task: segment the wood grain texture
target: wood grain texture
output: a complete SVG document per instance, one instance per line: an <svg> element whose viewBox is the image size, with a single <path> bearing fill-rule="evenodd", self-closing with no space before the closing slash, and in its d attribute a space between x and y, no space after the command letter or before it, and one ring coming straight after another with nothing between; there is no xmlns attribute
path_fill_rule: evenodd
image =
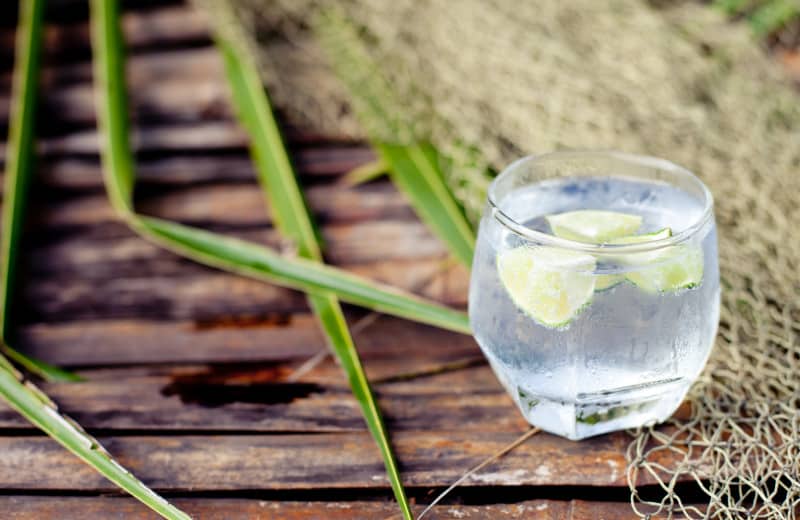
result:
<svg viewBox="0 0 800 520"><path fill-rule="evenodd" d="M179 155L139 160L136 171L138 185L164 185L183 186L199 183L222 182L228 183L251 182L256 178L252 163L248 157L239 155L227 156L204 155L196 156L184 156ZM375 154L365 145L333 145L327 146L294 147L292 158L300 176L304 178L333 178L375 159ZM38 174L39 179L46 187L98 191L102 188L102 174L99 162L91 158L57 157L41 163Z"/></svg>
<svg viewBox="0 0 800 520"><path fill-rule="evenodd" d="M331 360L326 367L295 382L285 380L296 364L278 363L172 369L170 373L140 375L125 369L116 370L113 378L93 379L79 385L45 383L43 390L60 405L61 410L87 428L145 431L186 430L245 432L319 432L366 431L357 405L339 370ZM486 365L427 378L424 385L413 382L386 383L373 385L387 424L391 430L521 431L526 423ZM0 428L24 428L28 424L4 404L0 404ZM400 368L396 364L379 363L383 372Z"/></svg>
<svg viewBox="0 0 800 520"><path fill-rule="evenodd" d="M171 501L183 510L196 517L206 520L263 520L277 518L284 520L347 520L355 518L370 520L385 520L396 514L396 506L387 502L280 502L250 499L227 499L179 498ZM548 500L540 499L507 504L485 505L439 505L427 516L432 520L609 520L634 520L638 518L628 503ZM6 513L11 520L44 520L66 518L106 519L111 518L122 520L155 518L142 507L130 499L116 497L46 497L9 496L0 498L0 509ZM415 514L419 514L424 506L414 506ZM650 517L655 520L667 517L663 515Z"/></svg>
<svg viewBox="0 0 800 520"><path fill-rule="evenodd" d="M37 357L64 366L124 365L150 363L182 363L201 362L220 363L262 361L308 357L313 355L325 346L313 318L307 314L262 314L258 316L242 317L218 316L211 320L174 320L166 321L135 319L60 322L56 323L36 323L21 327L18 331L18 342L23 350ZM203 327L204 323L225 323L229 326Z"/></svg>
<svg viewBox="0 0 800 520"><path fill-rule="evenodd" d="M190 276L211 271L187 268L191 263L132 234L119 223L94 226L89 230L70 230L59 237L35 235L44 241L33 246L28 253L30 273L56 278L70 276L87 279L101 279L114 275L119 277L148 274L156 275L165 274L180 276L181 272ZM329 222L320 230L326 242L328 263L343 266L353 266L386 262L419 261L421 270L426 271L429 263L442 263L446 273L466 277L466 271L444 263L446 252L439 242L417 221L375 220L353 223ZM248 218L245 214L239 219L232 208L227 221L242 229L232 229L220 221L203 221L198 209L196 225L213 225L226 235L265 245L285 253L291 246L270 228L255 225L251 228L242 221ZM81 211L85 216L95 211L90 207L83 207ZM354 214L360 210L353 207Z"/></svg>
<svg viewBox="0 0 800 520"><path fill-rule="evenodd" d="M133 122L194 122L229 118L232 114L228 99L227 86L219 78L209 77L192 81L182 77L178 79L161 78L157 88L132 89L130 99L130 113ZM53 91L43 104L43 108L57 113L61 124L73 126L86 126L93 125L96 118L94 103L94 92L91 84L82 84L64 86Z"/></svg>
<svg viewBox="0 0 800 520"><path fill-rule="evenodd" d="M199 268L193 266L177 276L170 272L163 274L142 269L131 276L115 275L113 271L107 271L109 276L102 278L53 277L33 280L23 288L22 299L28 309L28 319L55 321L132 318L209 320L215 317L262 316L272 313L287 313L305 311L307 307L301 294L295 291L219 271L211 271L195 274ZM351 271L406 290L413 290L439 272L440 261L433 260L419 266L402 261L388 261L344 267ZM451 305L462 306L466 303L466 279L449 276L455 281L439 278L422 290L422 294ZM409 267L419 267L419 271L408 273Z"/></svg>
<svg viewBox="0 0 800 520"><path fill-rule="evenodd" d="M69 366L124 365L150 363L223 363L304 359L313 355L325 345L315 322L309 314L262 313L250 316L232 316L227 313L203 320L163 321L142 319L81 321L33 324L19 328L18 345L26 352L51 362ZM480 355L473 338L394 318L383 317L355 337L359 352L397 364L396 373L408 372L415 368L424 369L436 364ZM352 317L351 324L359 319Z"/></svg>
<svg viewBox="0 0 800 520"><path fill-rule="evenodd" d="M210 45L196 48L176 49L167 47L156 52L130 54L126 63L127 83L131 88L153 89L159 80L171 80L181 78L187 81L207 81L211 78L221 78L222 63L214 48ZM43 68L43 81L45 85L56 88L63 86L90 84L92 80L91 63L87 60L63 63L56 59L48 60L46 56ZM0 80L0 84L6 85L7 81Z"/></svg>
<svg viewBox="0 0 800 520"><path fill-rule="evenodd" d="M137 199L137 209L143 213L189 224L212 223L218 226L233 227L267 226L270 222L266 205L256 184L227 184L215 183L171 189L163 187L142 193ZM328 184L310 186L305 192L310 208L321 222L348 222L378 220L412 220L411 224L422 226L413 218L413 214L403 197L386 181L344 190ZM38 226L55 228L63 226L91 225L119 221L102 192L83 195L76 194L64 201L49 204L36 214L34 221Z"/></svg>
<svg viewBox="0 0 800 520"><path fill-rule="evenodd" d="M232 113L228 100L228 89L221 74L222 66L216 54L202 48L194 51L159 54L134 54L128 64L130 93L129 103L132 119L137 122L171 121L176 122L190 122L230 118ZM91 77L82 65L58 65L58 60L53 58L51 66L45 66L43 72L43 83L49 92L42 102L42 108L57 117L48 124L57 123L60 127L73 128L93 126L96 118ZM10 99L3 95L0 99L0 115L7 115Z"/></svg>
<svg viewBox="0 0 800 520"><path fill-rule="evenodd" d="M225 151L241 151L247 146L248 140L245 131L230 121L214 121L188 124L172 124L167 126L135 127L131 128L131 140L134 151L140 153L190 152ZM95 129L77 131L66 135L42 139L39 143L38 152L44 156L57 155L97 155L99 150L98 145L98 136Z"/></svg>
<svg viewBox="0 0 800 520"><path fill-rule="evenodd" d="M209 436L185 435L174 437L132 436L99 438L100 442L123 464L150 486L161 491L204 491L366 488L385 489L388 485L379 453L366 432L308 434ZM624 450L630 439L626 433L615 433L579 443L542 433L467 480L463 486L539 486L543 485L626 486ZM467 470L514 440L523 432L471 431L396 431L392 436L405 484L409 486L447 486ZM113 491L115 487L46 437L0 437L0 488L23 490L56 490Z"/></svg>

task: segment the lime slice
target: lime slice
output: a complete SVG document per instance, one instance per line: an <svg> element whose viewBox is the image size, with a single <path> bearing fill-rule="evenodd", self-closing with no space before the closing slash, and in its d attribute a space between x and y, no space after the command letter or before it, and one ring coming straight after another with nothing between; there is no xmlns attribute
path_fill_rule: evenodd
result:
<svg viewBox="0 0 800 520"><path fill-rule="evenodd" d="M535 247L531 248L523 246L498 253L497 262L499 277L515 304L539 323L547 327L554 328L565 326L584 308L591 298L595 287L595 277L592 273L596 264L595 258L588 254L549 247Z"/></svg>
<svg viewBox="0 0 800 520"><path fill-rule="evenodd" d="M642 217L637 215L601 210L578 210L545 217L554 235L559 237L582 242L597 243L605 243L611 240L631 235L638 230L642 222Z"/></svg>
<svg viewBox="0 0 800 520"><path fill-rule="evenodd" d="M703 274L703 256L702 249L697 245L678 245L652 251L614 256L615 260L630 266L632 270L623 277L645 291L655 293L673 291L694 287L700 284ZM610 244L620 245L635 244L667 238L673 235L670 228L665 228L653 233L623 237L611 240Z"/></svg>
<svg viewBox="0 0 800 520"><path fill-rule="evenodd" d="M667 227L652 233L622 237L617 239L611 240L610 244L633 244L640 243L667 238L672 235L671 229ZM598 274L596 282L595 291L603 291L614 287L620 283L625 279L625 275L619 274Z"/></svg>
<svg viewBox="0 0 800 520"><path fill-rule="evenodd" d="M597 274L596 277L595 291L598 292L607 290L616 286L620 283L625 279L625 275L615 274Z"/></svg>
<svg viewBox="0 0 800 520"><path fill-rule="evenodd" d="M647 292L656 293L692 288L697 286L702 282L704 261L702 248L698 245L689 245L683 244L649 252L637 253L629 255L625 262L635 268L624 275L626 279Z"/></svg>
<svg viewBox="0 0 800 520"><path fill-rule="evenodd" d="M611 240L609 244L620 245L635 244L664 239L672 236L672 232L671 228L667 227L654 232L645 234L627 236Z"/></svg>

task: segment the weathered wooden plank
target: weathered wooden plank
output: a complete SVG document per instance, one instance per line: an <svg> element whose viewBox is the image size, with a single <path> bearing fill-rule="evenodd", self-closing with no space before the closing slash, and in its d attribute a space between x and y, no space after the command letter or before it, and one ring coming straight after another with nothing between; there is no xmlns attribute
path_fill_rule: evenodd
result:
<svg viewBox="0 0 800 520"><path fill-rule="evenodd" d="M57 278L30 280L23 289L24 300L33 316L48 320L57 319L94 319L140 317L148 317L152 319L186 319L203 320L228 316L261 316L267 313L287 313L303 311L308 307L302 294L291 290L224 273L210 273L204 276L186 276L179 278L168 276L152 276L144 270L141 277L127 278L112 277L102 280L61 279Z"/></svg>
<svg viewBox="0 0 800 520"><path fill-rule="evenodd" d="M305 311L307 307L301 293L226 273L192 276L153 276L143 271L141 277L114 278L113 273L107 279L68 279L60 278L31 280L24 288L22 296L31 318L49 321L140 318L167 320L195 320L204 321L216 319L259 317L276 313L291 313ZM420 294L449 305L462 306L466 303L466 280L462 278L457 286L448 282L449 277L441 277L430 283L427 275L410 269L419 267L418 261L409 266L401 262L381 262L376 264L355 266L350 270L359 274L372 275L378 280L393 286L408 290L416 289L421 282L430 284ZM438 269L438 261L426 268L432 276Z"/></svg>
<svg viewBox="0 0 800 520"><path fill-rule="evenodd" d="M285 380L293 368L288 364L255 364L206 368L199 367L174 369L169 374L137 376L135 371L122 369L114 370L115 375L77 385L53 383L44 384L44 391L59 404L62 410L85 427L108 430L187 430L253 432L317 432L362 431L366 429L360 410L345 381L341 369L328 361L327 369L306 376L296 383ZM422 385L409 382L376 384L375 388L387 425L392 430L521 431L526 423L486 365L427 377ZM14 411L0 402L0 435L3 428L26 428L29 424ZM384 371L398 368L382 363Z"/></svg>
<svg viewBox="0 0 800 520"><path fill-rule="evenodd" d="M158 275L175 274L198 275L209 271L198 269L185 269L188 262L131 234L118 224L95 227L87 232L71 234L56 242L49 241L35 246L27 256L29 271L41 275L70 275L88 279L100 279L112 276L139 276L143 273ZM321 229L326 245L326 256L329 263L344 265L370 264L381 261L421 260L420 269L427 272L426 263L446 257L446 251L420 222L378 221L327 225ZM264 244L275 249L288 250L289 246L270 228L258 230L223 230L222 234ZM49 234L42 237L37 234L37 238L49 239ZM152 262L152 268L144 262ZM218 226L219 220L212 220Z"/></svg>
<svg viewBox="0 0 800 520"><path fill-rule="evenodd" d="M133 126L130 131L132 147L137 152L178 152L195 151L206 152L210 150L222 151L229 150L244 150L249 140L244 130L232 121L216 121L189 124L145 127ZM43 139L39 142L38 151L41 156L74 154L98 155L98 136L95 129L76 131L67 135Z"/></svg>
<svg viewBox="0 0 800 520"><path fill-rule="evenodd" d="M55 323L38 323L19 327L17 334L21 348L37 357L61 365L120 365L149 363L200 362L217 363L259 361L311 356L326 346L311 315L301 314L274 315L263 313L259 316L250 318L250 327L243 318L231 319L229 326L205 326L202 321L148 321L142 319Z"/></svg>
<svg viewBox="0 0 800 520"><path fill-rule="evenodd" d="M231 121L217 121L157 126L135 126L130 131L132 147L137 153L182 153L244 151L248 143L247 135L243 129ZM57 155L87 155L96 156L98 152L98 137L95 129L74 132L67 135L43 139L39 142L38 153L46 157ZM300 130L287 126L285 133L289 141L308 142L317 142L322 139L334 143L352 143L352 140L344 138L337 140L329 136L317 136L307 130Z"/></svg>
<svg viewBox="0 0 800 520"><path fill-rule="evenodd" d="M305 435L179 436L173 437L107 437L99 439L121 463L132 470L148 485L163 491L219 491L243 489L386 488L388 483L377 448L371 443L369 434L352 432ZM601 486L627 486L625 472L625 450L631 437L622 431L578 443L543 433L535 436L465 482L463 486L578 485ZM405 484L411 486L446 486L467 470L517 438L523 432L439 431L413 432L396 431L392 436ZM48 438L20 436L0 438L0 488L23 490L55 490L112 491L114 486ZM641 478L651 478L642 471Z"/></svg>
<svg viewBox="0 0 800 520"><path fill-rule="evenodd" d="M224 70L217 50L210 46L188 49L165 49L158 52L129 55L126 64L126 80L131 90L144 89L154 89L160 80L173 80L181 78L185 81L206 81L211 77L222 78ZM55 60L43 63L42 78L43 84L51 88L63 85L85 84L89 85L92 81L92 72L90 60L80 62L63 64ZM6 74L5 81L0 80L0 85L11 85Z"/></svg>
<svg viewBox="0 0 800 520"><path fill-rule="evenodd" d="M227 86L219 75L189 81L185 78L175 79L161 79L158 83L139 89L130 88L129 107L132 120L136 122L192 122L225 119L232 117L232 110L229 104ZM92 84L78 84L54 89L42 100L42 109L47 113L56 115L57 119L49 124L57 123L66 126L84 126L93 125L96 120L94 90Z"/></svg>
<svg viewBox="0 0 800 520"><path fill-rule="evenodd" d="M138 161L136 170L138 184L179 185L214 182L230 183L254 180L255 175L250 158L243 155L227 156L176 156ZM375 153L365 145L350 146L332 146L305 148L293 148L292 157L300 177L335 177L375 159ZM102 174L98 160L65 157L67 158L54 158L39 165L38 178L44 185L60 188L102 190Z"/></svg>
<svg viewBox="0 0 800 520"><path fill-rule="evenodd" d="M139 265L139 273L130 273L138 267L134 264L124 264L124 268L117 272L110 265L105 265L97 277L47 276L30 279L22 289L22 299L28 310L31 318L54 321L131 318L208 320L229 317L257 317L275 313L303 312L307 307L302 293L236 275L210 270L198 273L202 266L172 269L180 265L169 261L165 274L155 274L148 269L148 265ZM441 273L439 259L427 262L413 261L384 261L343 267L353 272L413 292L425 284L420 294L450 305L461 306L466 304L468 278L462 269Z"/></svg>
<svg viewBox="0 0 800 520"><path fill-rule="evenodd" d="M389 501L375 502L354 501L350 502L283 502L248 499L177 498L171 501L191 515L206 520L246 520L279 518L283 520L349 520L354 518L386 520L397 514L397 506ZM430 519L491 520L633 520L638 519L627 502L592 502L579 500L563 501L539 499L507 504L477 505L438 505L429 514ZM72 497L6 496L0 498L0 508L13 520L41 520L71 518L105 518L128 519L157 518L148 513L142 506L133 500L121 497ZM422 512L424 505L418 505L413 508L416 515ZM655 520L667 517L663 515L650 517Z"/></svg>
<svg viewBox="0 0 800 520"><path fill-rule="evenodd" d="M256 177L250 158L242 155L226 156L215 156L177 156L138 161L136 167L137 185L187 185L212 182L232 182L252 181ZM95 159L66 157L50 159L38 165L37 179L43 186L75 190L91 190L96 191L103 189L102 172L99 161ZM293 155L298 165L305 150L298 150ZM314 169L302 173L317 173ZM329 175L332 168L324 172ZM331 172L338 175L341 171Z"/></svg>
<svg viewBox="0 0 800 520"><path fill-rule="evenodd" d="M143 319L83 321L60 323L39 323L21 326L18 330L18 345L25 351L37 357L60 365L75 366L123 365L149 363L191 363L196 362L223 363L299 359L305 359L326 347L312 316L305 314L278 315L263 313L245 319L220 316L208 321L148 321ZM375 323L356 336L357 347L362 354L373 350L372 359L386 359L395 364L392 369L370 374L375 377L434 366L440 363L481 355L471 337L389 317L380 317Z"/></svg>
<svg viewBox="0 0 800 520"><path fill-rule="evenodd" d="M184 188L180 190L143 198L137 205L139 212L186 223L199 222L213 222L228 226L258 226L266 224L270 221L263 194L256 184L241 185L212 185ZM388 181L346 189L339 186L325 185L310 186L304 193L310 207L319 222L347 222L380 219L416 219L404 198ZM63 213L78 212L78 208L87 205L79 199L58 210L65 212L53 216L52 224L62 221L70 222L69 216ZM409 233L418 234L409 229Z"/></svg>
<svg viewBox="0 0 800 520"><path fill-rule="evenodd" d="M138 212L185 223L214 223L227 228L264 226L270 223L269 212L257 184L218 184L194 186L142 195L137 202ZM349 222L361 220L384 219L415 219L413 213L402 196L387 182L378 182L347 189L326 184L311 186L304 192L310 207L320 221ZM32 222L39 226L50 227L91 225L107 222L118 222L119 218L114 213L104 193L73 196L63 201L49 203L33 213Z"/></svg>

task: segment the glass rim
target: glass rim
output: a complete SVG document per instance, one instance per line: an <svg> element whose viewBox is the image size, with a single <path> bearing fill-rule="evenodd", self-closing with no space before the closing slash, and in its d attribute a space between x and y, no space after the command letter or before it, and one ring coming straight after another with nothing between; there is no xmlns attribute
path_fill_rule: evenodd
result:
<svg viewBox="0 0 800 520"><path fill-rule="evenodd" d="M493 218L513 233L527 239L546 245L583 252L599 254L618 254L654 251L682 243L690 239L706 226L707 222L713 217L713 196L705 184L691 171L668 160L650 156L633 154L611 150L574 150L572 151L560 151L522 157L508 165L490 184L487 194L488 202ZM654 168L686 177L698 186L703 197L703 211L699 218L688 227L669 237L635 244L618 244L586 243L559 237L529 228L504 212L497 202L495 193L498 183L507 177L513 176L523 164L532 164L546 160L562 158L579 157L587 158L593 156L610 157Z"/></svg>

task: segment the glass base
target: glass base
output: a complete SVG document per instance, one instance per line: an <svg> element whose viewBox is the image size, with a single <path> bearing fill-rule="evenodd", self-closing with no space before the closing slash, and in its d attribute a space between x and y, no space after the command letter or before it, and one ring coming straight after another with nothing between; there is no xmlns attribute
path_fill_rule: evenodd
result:
<svg viewBox="0 0 800 520"><path fill-rule="evenodd" d="M578 394L577 399L572 401L557 400L517 387L514 397L526 420L531 424L545 431L574 440L578 440L609 432L662 422L670 417L678 407L687 393L691 382L685 379L673 379L593 394Z"/></svg>

